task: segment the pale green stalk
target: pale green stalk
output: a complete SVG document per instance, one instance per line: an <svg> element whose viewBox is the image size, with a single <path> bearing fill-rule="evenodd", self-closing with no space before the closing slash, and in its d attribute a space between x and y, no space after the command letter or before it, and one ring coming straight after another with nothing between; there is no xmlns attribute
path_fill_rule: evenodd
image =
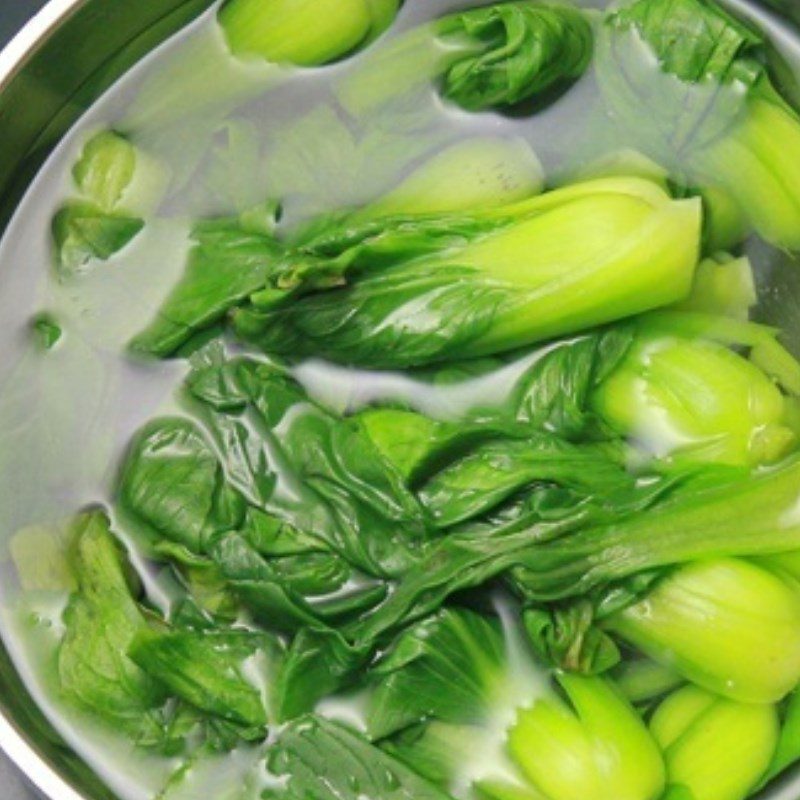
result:
<svg viewBox="0 0 800 800"><path fill-rule="evenodd" d="M672 668L703 688L740 702L751 703L774 703L786 696L800 681L800 588L795 582L743 560L727 557L687 564L664 578L646 598L610 618L604 626L653 659Z"/></svg>

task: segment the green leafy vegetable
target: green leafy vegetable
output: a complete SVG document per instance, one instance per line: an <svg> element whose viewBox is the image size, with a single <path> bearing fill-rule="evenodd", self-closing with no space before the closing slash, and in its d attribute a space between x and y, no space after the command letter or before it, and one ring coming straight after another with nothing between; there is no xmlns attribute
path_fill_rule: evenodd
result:
<svg viewBox="0 0 800 800"><path fill-rule="evenodd" d="M727 316L746 321L749 317L750 310L758 301L752 266L747 257L736 259L722 255L702 261L697 269L693 288L691 294L677 306L680 310Z"/></svg>
<svg viewBox="0 0 800 800"><path fill-rule="evenodd" d="M678 670L682 675L709 690L741 702L766 703L779 701L800 682L800 592L795 585L761 568L737 559L714 559L687 565L664 578L648 597L608 620L605 626L653 658ZM758 651L760 659L751 658Z"/></svg>
<svg viewBox="0 0 800 800"><path fill-rule="evenodd" d="M236 219L197 224L192 235L193 241L184 275L162 306L152 324L134 339L130 346L136 351L161 356L170 355L195 333L219 321L231 307L264 286L269 276L282 261L283 249L273 237L260 231L250 231Z"/></svg>
<svg viewBox="0 0 800 800"><path fill-rule="evenodd" d="M525 611L523 619L531 644L544 663L557 665L568 671L591 675L605 672L620 661L620 652L614 641L603 631L595 625L595 607L590 601L582 600L562 608L551 609L529 609Z"/></svg>
<svg viewBox="0 0 800 800"><path fill-rule="evenodd" d="M369 736L374 739L381 739L414 724L433 719L455 724L476 725L485 724L495 706L501 703L510 681L506 643L498 621L466 610L446 609L414 626L402 635L387 655L372 672L376 686L367 713Z"/></svg>
<svg viewBox="0 0 800 800"><path fill-rule="evenodd" d="M175 418L156 421L145 428L134 441L120 481L122 500L126 507L161 536L184 545L195 553L203 553L214 534L238 528L243 522L245 510L244 500L226 482L222 467L207 440L194 424L186 419ZM270 476L266 472L262 479L269 484Z"/></svg>
<svg viewBox="0 0 800 800"><path fill-rule="evenodd" d="M255 56L274 63L302 66L315 66L338 59L379 35L392 20L401 0L278 0L227 0L220 10L218 18L231 52L240 57Z"/></svg>
<svg viewBox="0 0 800 800"><path fill-rule="evenodd" d="M152 678L166 687L170 693L186 701L196 708L235 724L257 729L254 738L260 738L268 719L261 688L250 674L266 683L269 677L267 664L259 665L258 655L266 662L278 652L277 642L266 635L239 631L177 631L168 633L140 632L132 642L129 652L131 659Z"/></svg>
<svg viewBox="0 0 800 800"><path fill-rule="evenodd" d="M418 167L396 187L354 214L350 219L358 221L411 214L434 214L487 208L516 202L541 193L544 182L543 167L529 145L522 138L506 139L491 137L471 137L442 149Z"/></svg>
<svg viewBox="0 0 800 800"><path fill-rule="evenodd" d="M162 140L165 131L184 144L202 144L234 109L287 82L297 68L317 67L345 57L368 45L392 24L401 0L230 0L226 0L217 11L218 26L208 26L187 39L173 56L160 64L160 69L146 79L124 118L124 129ZM187 135L187 119L199 129Z"/></svg>
<svg viewBox="0 0 800 800"><path fill-rule="evenodd" d="M110 530L108 520L101 511L86 513L76 521L70 563L79 585L64 614L65 633L58 652L58 675L62 694L69 701L135 736L142 735L149 714L162 703L164 695L160 685L128 658L127 651L134 639L149 628L145 617L133 598L129 582L130 571L119 546Z"/></svg>
<svg viewBox="0 0 800 800"><path fill-rule="evenodd" d="M285 729L270 750L268 764L270 774L277 778L281 788L268 788L263 796L269 800L284 798L289 800L356 800L360 797L379 797L388 800L448 800L449 796L393 757L382 752L361 735L342 725L316 716L310 716L298 720Z"/></svg>
<svg viewBox="0 0 800 800"><path fill-rule="evenodd" d="M607 794L621 800L656 800L664 787L664 766L661 754L642 721L613 685L601 679L562 675L557 679L569 702L555 698L539 699L530 709L520 710L516 723L509 733L509 751L533 787L532 797L542 796L550 800L565 800L578 797L599 797ZM500 786L489 785L483 787L489 796L501 800L518 796Z"/></svg>
<svg viewBox="0 0 800 800"><path fill-rule="evenodd" d="M106 261L130 243L144 227L144 221L138 218L115 214L108 214L93 204L78 200L66 203L54 217L52 230L56 252L58 273L66 278L79 274L88 269L94 260Z"/></svg>
<svg viewBox="0 0 800 800"><path fill-rule="evenodd" d="M144 228L144 218L153 212L160 203L168 187L171 177L166 167L120 134L104 130L87 141L72 171L77 196L66 201L54 217L52 227L57 269L62 278L72 277L88 270L94 260L106 261L129 244Z"/></svg>
<svg viewBox="0 0 800 800"><path fill-rule="evenodd" d="M606 438L607 434L603 421L593 412L592 399L600 385L620 367L635 340L635 328L626 326L616 326L607 330L554 344L545 351L518 382L512 396L514 415L518 421L538 430L548 430L567 440Z"/></svg>
<svg viewBox="0 0 800 800"><path fill-rule="evenodd" d="M559 540L541 543L517 558L520 565L515 577L519 587L533 599L552 600L582 595L593 589L641 572L699 559L727 556L751 556L796 550L800 530L795 512L800 463L794 457L776 467L753 476L735 471L712 472L677 489L671 498L646 513L603 526L585 529ZM515 537L509 536L503 541L510 544Z"/></svg>
<svg viewBox="0 0 800 800"><path fill-rule="evenodd" d="M539 437L518 440L500 439L478 446L463 458L444 468L420 488L420 500L440 527L447 527L482 515L528 486L537 483L553 483L578 492L600 495L628 489L632 481L603 449L588 446L577 447L545 434Z"/></svg>
<svg viewBox="0 0 800 800"><path fill-rule="evenodd" d="M770 705L745 705L721 698L691 685L678 691L666 699L655 712L651 722L651 729L665 755L668 784L683 787L691 797L712 800L744 800L756 786L766 770L775 751L778 738L778 720L775 707Z"/></svg>
<svg viewBox="0 0 800 800"><path fill-rule="evenodd" d="M800 145L800 118L778 94L764 65L764 37L711 0L640 0L609 14L604 22L598 62L601 89L626 136L653 157L700 184L725 190L766 240L780 246L794 248L800 246L797 232L800 215L796 161L791 155ZM652 58L658 61L658 70L652 69Z"/></svg>
<svg viewBox="0 0 800 800"><path fill-rule="evenodd" d="M252 297L252 304L235 313L235 332L270 352L320 355L365 366L392 367L417 366L457 355L463 358L495 353L568 333L679 300L689 292L698 252L700 212L696 201L674 201L656 185L640 179L607 179L575 185L470 218L411 218L322 235L305 249L325 256L324 264L306 266L306 280L333 272L345 286L276 304L274 293Z"/></svg>
<svg viewBox="0 0 800 800"><path fill-rule="evenodd" d="M583 13L567 5L553 5L527 1L498 3L449 15L404 34L379 51L344 82L339 91L340 100L351 113L361 116L418 88L439 80L443 97L470 111L515 105L531 97L539 97L550 90L562 88L581 76L591 60L593 45L592 28Z"/></svg>
<svg viewBox="0 0 800 800"><path fill-rule="evenodd" d="M122 135L112 131L102 131L87 141L72 171L74 182L81 196L105 213L124 212L130 215L147 216L158 206L167 190L170 178L168 169Z"/></svg>
<svg viewBox="0 0 800 800"><path fill-rule="evenodd" d="M673 668L664 666L648 659L637 659L623 662L612 672L612 676L620 690L632 703L637 704L648 703L663 696L682 685L683 679Z"/></svg>
<svg viewBox="0 0 800 800"><path fill-rule="evenodd" d="M769 378L750 361L731 349L715 342L679 335L648 335L645 322L644 331L622 365L609 375L592 397L594 409L615 429L635 440L642 449L664 459L743 465L774 462L785 455L796 444L796 435L788 425L786 399Z"/></svg>

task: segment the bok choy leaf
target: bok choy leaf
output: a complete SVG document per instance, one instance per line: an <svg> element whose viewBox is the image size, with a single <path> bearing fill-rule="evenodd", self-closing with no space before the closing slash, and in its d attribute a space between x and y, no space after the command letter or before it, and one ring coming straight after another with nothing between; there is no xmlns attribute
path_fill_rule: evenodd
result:
<svg viewBox="0 0 800 800"><path fill-rule="evenodd" d="M509 350L672 303L688 295L699 253L700 201L674 201L658 186L646 180L609 178L578 184L515 204L461 218L404 218L322 234L304 247L311 260L277 280L277 285L298 284L293 294L304 293L303 282L338 277L339 287L281 300L273 290L257 296L233 314L236 333L269 352L296 355L311 354L365 366L390 368L422 365L455 357L476 357ZM317 267L313 261L325 254Z"/></svg>
<svg viewBox="0 0 800 800"><path fill-rule="evenodd" d="M727 192L762 237L779 247L800 248L800 202L797 161L793 156L800 146L800 116L777 92L766 67L764 36L711 0L639 0L606 15L600 39L598 61L599 84L624 136L659 161L669 165L677 176L683 175L704 187Z"/></svg>

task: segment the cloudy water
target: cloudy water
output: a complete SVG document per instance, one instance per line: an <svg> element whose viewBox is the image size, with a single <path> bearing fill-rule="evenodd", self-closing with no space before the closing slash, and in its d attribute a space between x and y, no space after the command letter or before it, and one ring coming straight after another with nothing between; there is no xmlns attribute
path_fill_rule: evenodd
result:
<svg viewBox="0 0 800 800"><path fill-rule="evenodd" d="M283 201L279 231L290 234L317 216L360 206L383 196L430 156L459 141L486 136L518 137L534 149L550 185L597 169L597 162L637 141L621 141L602 104L592 69L566 93L541 108L524 106L513 114L469 114L444 105L431 90L420 93L411 105L361 119L346 113L336 89L403 31L468 4L460 0L408 0L389 34L367 51L330 67L300 71L232 61L226 53L213 9L130 72L85 115L53 153L25 196L0 242L0 458L0 620L5 642L34 699L69 743L123 800L162 800L239 799L244 784L254 800L269 782L258 747L242 746L235 753L181 766L178 760L150 756L63 705L55 692L54 658L70 583L63 565L63 528L74 511L100 504L108 509L130 547L150 604L167 612L181 591L173 573L153 561L136 531L113 506L121 461L132 435L154 416L189 413L180 387L189 369L188 359L148 360L131 354L128 343L148 325L185 268L194 220L240 214L273 199ZM72 170L89 138L108 127L125 133L150 161L141 191L149 207L143 230L115 255L66 272L55 265L53 218L77 194ZM432 380L429 373L379 372L337 365L315 357L292 364L289 370L314 399L338 411L354 411L379 401L392 401L450 422L506 396L522 373L546 352L515 353L442 381ZM754 240L746 246L757 271L761 318L800 333L800 299L797 281L784 252ZM740 0L730 5L764 23L781 52L787 81L800 63L800 49L793 33ZM501 714L473 769L458 788L459 797L469 796L469 784L499 752L498 739L510 720ZM343 705L335 698L319 708L334 717L358 721L363 698L356 696ZM670 93L656 64L639 62L639 80L656 92ZM541 675L523 674L530 703L545 682ZM257 682L265 669L251 664Z"/></svg>

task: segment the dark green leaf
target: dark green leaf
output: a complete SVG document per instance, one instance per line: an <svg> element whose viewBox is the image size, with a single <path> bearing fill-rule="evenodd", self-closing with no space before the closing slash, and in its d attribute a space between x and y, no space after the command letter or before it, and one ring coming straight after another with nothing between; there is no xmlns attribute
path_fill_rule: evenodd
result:
<svg viewBox="0 0 800 800"><path fill-rule="evenodd" d="M266 284L268 276L277 269L284 256L282 246L270 235L245 229L239 220L218 220L197 225L192 235L193 241L184 275L165 301L152 324L131 342L133 350L163 357L173 353L196 332L222 319L229 309Z"/></svg>
<svg viewBox="0 0 800 800"><path fill-rule="evenodd" d="M611 453L601 447L572 445L547 433L523 440L497 440L481 445L431 478L420 490L420 498L439 526L447 527L487 513L524 488L534 484L554 484L591 495L623 491L633 485L633 478L625 474Z"/></svg>
<svg viewBox="0 0 800 800"><path fill-rule="evenodd" d="M403 633L383 660L372 670L375 686L367 713L368 731L371 738L381 739L409 726L433 718L442 721L460 724L475 724L485 721L490 714L498 691L506 678L507 660L506 646L499 621L465 610L445 609Z"/></svg>
<svg viewBox="0 0 800 800"><path fill-rule="evenodd" d="M268 761L269 772L279 778L285 778L285 785L280 788L266 790L264 800L358 800L363 797L384 800L450 800L449 796L394 758L370 744L363 736L340 724L317 717L305 717L293 723L283 731L271 749Z"/></svg>
<svg viewBox="0 0 800 800"><path fill-rule="evenodd" d="M268 352L290 355L323 355L337 361L365 366L390 368L414 366L455 356L469 343L488 331L500 310L513 304L517 296L508 285L483 280L477 269L453 266L432 266L422 263L382 270L377 274L366 277L349 287L308 296L274 309L243 308L234 314L234 324L237 334Z"/></svg>
<svg viewBox="0 0 800 800"><path fill-rule="evenodd" d="M119 544L111 533L107 517L99 510L80 516L74 525L71 559L74 574L78 581L78 589L72 596L64 615L65 633L58 652L58 670L61 692L67 700L136 736L142 733L149 714L162 703L163 693L159 685L125 655L132 641L148 628L146 620L133 598L128 578L129 568Z"/></svg>
<svg viewBox="0 0 800 800"><path fill-rule="evenodd" d="M598 433L602 426L590 409L591 394L622 361L634 340L635 332L632 327L622 325L570 341L561 342L544 352L520 380L515 388L512 400L517 420L528 424L537 430L546 430L568 439L575 439Z"/></svg>
<svg viewBox="0 0 800 800"><path fill-rule="evenodd" d="M169 693L179 697L202 711L237 725L263 728L267 722L267 712L262 695L263 688L269 681L271 663L278 657L279 649L278 641L266 635L240 631L215 630L211 631L177 631L168 633L140 632L133 641L128 652L132 660L151 677L168 689Z"/></svg>
<svg viewBox="0 0 800 800"><path fill-rule="evenodd" d="M275 687L275 705L277 718L281 721L291 720L311 711L319 700L350 685L360 670L369 659L369 649L364 647L359 650L349 644L342 633L333 629L307 627L299 631L288 648Z"/></svg>
<svg viewBox="0 0 800 800"><path fill-rule="evenodd" d="M442 92L444 96L467 110L476 111L494 107L513 106L528 98L538 96L554 87L567 85L582 75L591 61L593 49L593 33L589 21L582 12L568 5L548 5L531 2L511 2L473 9L445 18L438 25L441 34L460 43L466 40L477 53L456 61L444 75Z"/></svg>
<svg viewBox="0 0 800 800"><path fill-rule="evenodd" d="M482 421L476 423L439 421L412 411L392 408L371 408L357 415L355 419L375 444L381 453L402 475L407 485L417 486L437 469L481 442L491 438L499 432L498 426L494 426Z"/></svg>
<svg viewBox="0 0 800 800"><path fill-rule="evenodd" d="M120 496L125 507L160 536L184 545L195 553L203 553L212 534L238 528L243 522L245 511L244 500L226 483L224 471L206 438L190 420L178 418L155 420L135 437L124 466L120 481Z"/></svg>
<svg viewBox="0 0 800 800"><path fill-rule="evenodd" d="M800 522L791 510L796 507L798 486L800 482L800 460L792 458L778 466L755 476L733 470L726 479L717 469L684 481L684 487L678 486L672 497L647 513L620 519L603 526L588 528L557 540L537 545L518 557L514 580L530 598L544 601L575 597L634 575L643 574L668 566L712 556L751 556L800 548Z"/></svg>
<svg viewBox="0 0 800 800"><path fill-rule="evenodd" d="M210 553L226 583L252 611L263 624L275 630L292 631L304 626L315 628L326 627L306 600L276 568L274 561L266 561L238 534L232 532L216 538L210 546Z"/></svg>
<svg viewBox="0 0 800 800"><path fill-rule="evenodd" d="M190 377L189 386L199 399L211 401L207 419L229 457L240 449L260 448L269 463L248 467L248 474L260 475L268 467L281 476L276 492L257 499L237 481L230 465L226 465L229 476L250 501L297 530L304 531L363 571L379 576L395 573L409 563L413 549L427 539L424 511L393 465L383 457L372 441L354 421L340 419L309 400L300 386L273 367L253 361L241 360L213 368L202 368L202 382ZM238 420L244 416L251 418L254 428L246 429ZM235 428L240 433L234 438L228 433Z"/></svg>

